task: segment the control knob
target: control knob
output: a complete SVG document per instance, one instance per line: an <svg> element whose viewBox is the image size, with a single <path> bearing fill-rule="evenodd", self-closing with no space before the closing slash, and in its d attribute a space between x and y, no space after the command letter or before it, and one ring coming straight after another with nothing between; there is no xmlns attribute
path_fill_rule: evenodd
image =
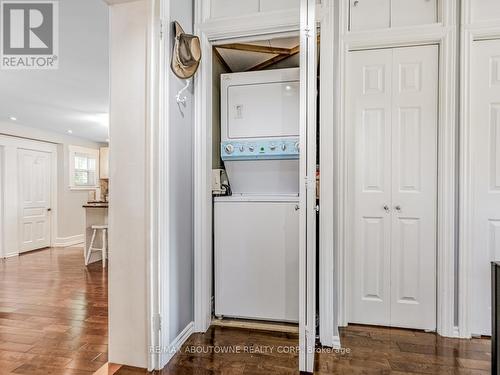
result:
<svg viewBox="0 0 500 375"><path fill-rule="evenodd" d="M271 144L270 146L270 150L272 151L276 150L276 145L275 144Z"/></svg>
<svg viewBox="0 0 500 375"><path fill-rule="evenodd" d="M300 151L300 143L298 142L296 142L294 146L296 151Z"/></svg>
<svg viewBox="0 0 500 375"><path fill-rule="evenodd" d="M234 151L234 146L231 144L227 144L224 149L227 154L232 154Z"/></svg>
<svg viewBox="0 0 500 375"><path fill-rule="evenodd" d="M287 147L287 146L285 143L281 145L281 147L282 151L286 151Z"/></svg>
<svg viewBox="0 0 500 375"><path fill-rule="evenodd" d="M252 152L255 150L254 146L249 146L249 151Z"/></svg>

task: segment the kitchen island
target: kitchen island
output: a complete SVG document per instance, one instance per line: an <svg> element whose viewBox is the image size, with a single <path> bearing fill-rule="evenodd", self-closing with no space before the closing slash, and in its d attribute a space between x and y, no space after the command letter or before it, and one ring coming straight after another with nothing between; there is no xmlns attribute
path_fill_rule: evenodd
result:
<svg viewBox="0 0 500 375"><path fill-rule="evenodd" d="M108 224L108 202L89 202L89 203L82 205L86 212L85 213L85 254L86 254L92 238L93 231L92 226L95 225L103 225ZM102 248L102 238L101 231L98 231L98 235L96 237L94 241L93 248ZM99 262L102 258L102 254L98 251L94 251L90 259L90 263ZM109 248L108 253L109 255Z"/></svg>

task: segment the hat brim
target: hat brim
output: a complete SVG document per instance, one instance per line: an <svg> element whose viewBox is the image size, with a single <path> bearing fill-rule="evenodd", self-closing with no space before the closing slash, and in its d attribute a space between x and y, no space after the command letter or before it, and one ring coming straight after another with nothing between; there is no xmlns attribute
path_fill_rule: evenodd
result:
<svg viewBox="0 0 500 375"><path fill-rule="evenodd" d="M174 23L175 33L176 37L180 36L180 35L185 33L181 25L176 21L174 21Z"/></svg>

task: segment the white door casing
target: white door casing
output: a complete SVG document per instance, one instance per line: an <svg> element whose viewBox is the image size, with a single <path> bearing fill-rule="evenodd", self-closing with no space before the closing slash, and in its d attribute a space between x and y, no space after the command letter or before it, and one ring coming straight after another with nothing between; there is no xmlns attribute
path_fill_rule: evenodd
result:
<svg viewBox="0 0 500 375"><path fill-rule="evenodd" d="M51 220L51 154L43 152L21 149L18 150L19 179L20 217L20 253L50 246Z"/></svg>
<svg viewBox="0 0 500 375"><path fill-rule="evenodd" d="M351 179L354 192L352 254L350 258L351 269L350 322L427 329L436 329L436 224L437 186L438 46L424 46L351 52L348 91L349 109L352 115L350 122L354 128L354 156L351 167Z"/></svg>
<svg viewBox="0 0 500 375"><path fill-rule="evenodd" d="M491 335L491 288L490 261L500 261L500 255L500 40L474 41L471 50L472 61L471 72L471 125L470 133L472 162L471 177L473 194L472 215L472 243L471 270L470 277L472 284L470 297L471 315L471 333L481 335Z"/></svg>

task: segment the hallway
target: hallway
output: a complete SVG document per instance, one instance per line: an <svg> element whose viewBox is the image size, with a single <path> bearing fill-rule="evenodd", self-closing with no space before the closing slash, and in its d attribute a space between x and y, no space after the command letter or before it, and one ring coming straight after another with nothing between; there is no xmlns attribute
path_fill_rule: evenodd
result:
<svg viewBox="0 0 500 375"><path fill-rule="evenodd" d="M108 343L107 300L107 269L103 271L100 262L91 265L85 269L82 248L52 248L29 253L16 257L0 260L0 374L71 374L80 375L91 374L107 362Z"/></svg>

